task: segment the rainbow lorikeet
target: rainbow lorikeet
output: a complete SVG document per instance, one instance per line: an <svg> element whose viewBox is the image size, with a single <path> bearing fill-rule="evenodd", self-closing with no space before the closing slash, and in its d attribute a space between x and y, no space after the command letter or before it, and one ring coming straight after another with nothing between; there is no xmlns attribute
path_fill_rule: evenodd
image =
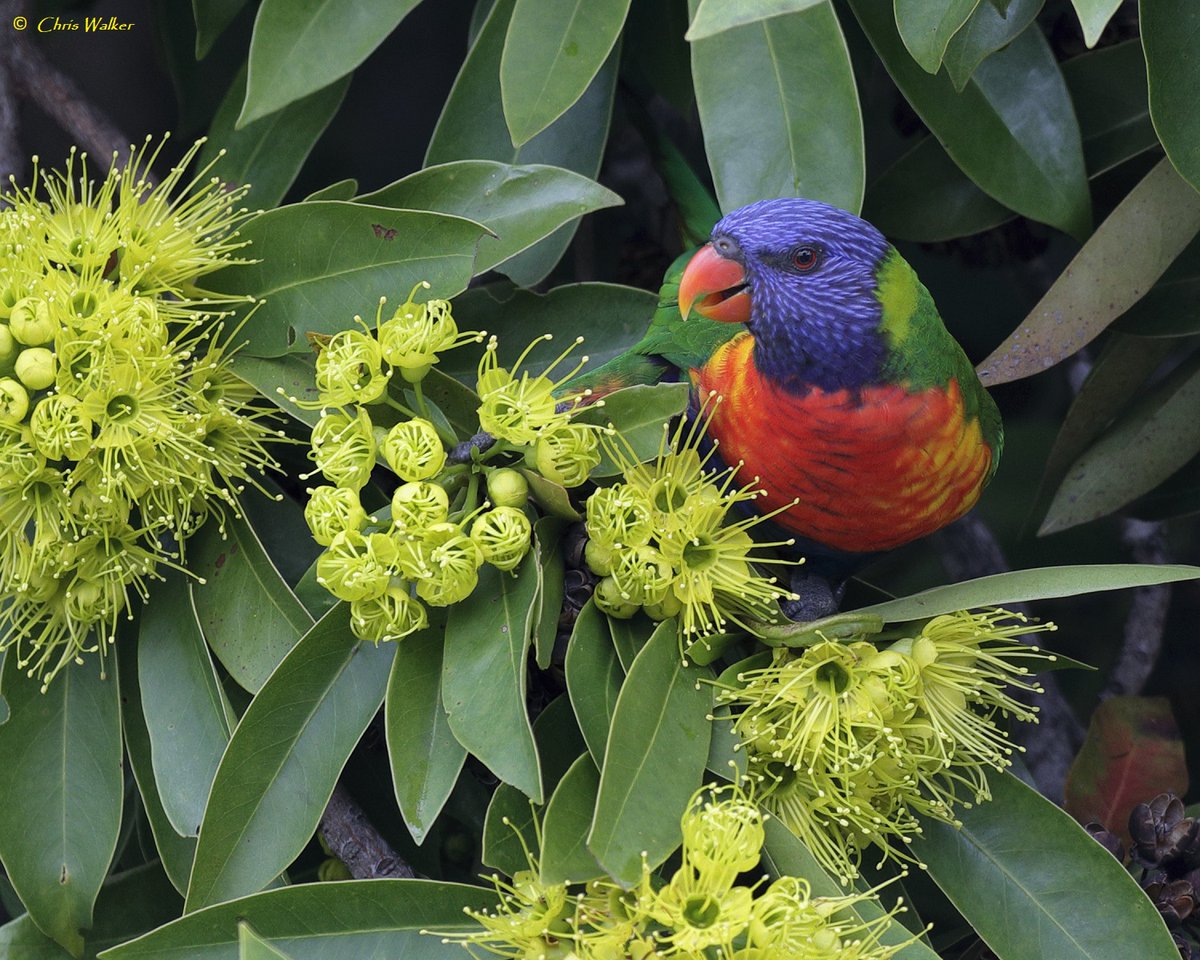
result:
<svg viewBox="0 0 1200 960"><path fill-rule="evenodd" d="M874 226L847 212L813 200L781 199L758 202L734 211L715 224L708 244L668 273L658 309L643 340L625 354L590 372L581 383L599 397L620 387L686 375L694 386L693 399L716 391L722 398L708 428L725 463L743 462L740 478L758 477L767 496L755 502L765 513L797 500L773 520L795 537L808 563L800 569L829 581L832 607L807 611L814 616L834 612L838 585L866 559L936 531L970 510L996 469L1002 446L1001 416L957 341L946 330L930 295L907 262Z"/></svg>

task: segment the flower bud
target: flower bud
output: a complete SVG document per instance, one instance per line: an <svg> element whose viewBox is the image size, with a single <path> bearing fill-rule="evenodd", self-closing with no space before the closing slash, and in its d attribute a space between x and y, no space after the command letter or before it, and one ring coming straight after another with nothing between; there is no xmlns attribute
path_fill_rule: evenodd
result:
<svg viewBox="0 0 1200 960"><path fill-rule="evenodd" d="M359 531L367 519L366 512L361 505L357 491L349 488L323 485L309 491L310 499L304 510L304 516L315 541L322 546L330 546L337 534L346 531Z"/></svg>
<svg viewBox="0 0 1200 960"><path fill-rule="evenodd" d="M498 507L478 516L471 527L471 538L481 550L486 561L503 571L512 570L520 563L528 551L531 543L532 529L528 519L522 511L514 507Z"/></svg>
<svg viewBox="0 0 1200 960"><path fill-rule="evenodd" d="M646 614L652 619L658 621L666 620L679 615L683 608L683 604L673 590L668 590L660 602L645 604L643 608Z"/></svg>
<svg viewBox="0 0 1200 960"><path fill-rule="evenodd" d="M425 541L428 551L428 574L416 582L416 592L419 597L434 606L444 607L465 599L472 593L478 581L478 568L483 559L482 552L475 542L460 532L456 526L447 523L434 525L426 534Z"/></svg>
<svg viewBox="0 0 1200 960"><path fill-rule="evenodd" d="M597 608L610 616L620 619L629 619L637 613L639 605L629 601L623 596L620 588L614 578L610 576L606 576L598 583L593 596Z"/></svg>
<svg viewBox="0 0 1200 960"><path fill-rule="evenodd" d="M24 420L29 407L29 397L25 387L15 380L9 377L0 378L0 423L16 424Z"/></svg>
<svg viewBox="0 0 1200 960"><path fill-rule="evenodd" d="M584 549L584 559L591 571L599 576L607 576L611 574L614 557L614 550L595 539L589 539Z"/></svg>
<svg viewBox="0 0 1200 960"><path fill-rule="evenodd" d="M48 304L40 298L26 297L13 306L9 320L9 326L12 334L18 342L27 346L36 346L53 342L58 329L58 323L51 315Z"/></svg>
<svg viewBox="0 0 1200 960"><path fill-rule="evenodd" d="M361 640L374 642L399 640L428 625L428 615L424 606L409 595L407 587L392 585L380 596L372 599L352 601L350 612L352 633Z"/></svg>
<svg viewBox="0 0 1200 960"><path fill-rule="evenodd" d="M620 590L623 598L636 605L655 604L663 601L671 587L675 576L673 569L656 547L640 546L616 552L614 556L612 577Z"/></svg>
<svg viewBox="0 0 1200 960"><path fill-rule="evenodd" d="M392 519L397 532L421 538L429 527L446 522L449 512L449 500L445 489L439 485L425 481L416 481L403 484L394 491L391 507Z"/></svg>
<svg viewBox="0 0 1200 960"><path fill-rule="evenodd" d="M583 483L592 469L599 464L601 458L595 429L585 424L567 423L542 432L539 436L533 449L535 462L538 472L547 479L566 487L574 487Z"/></svg>
<svg viewBox="0 0 1200 960"><path fill-rule="evenodd" d="M43 347L34 347L23 350L17 357L14 368L17 378L30 390L45 390L55 382L57 367L55 357L52 351Z"/></svg>
<svg viewBox="0 0 1200 960"><path fill-rule="evenodd" d="M601 545L611 548L643 545L648 543L653 530L651 506L643 492L627 484L618 484L614 486L596 490L588 499L586 507L587 528L589 536Z"/></svg>
<svg viewBox="0 0 1200 960"><path fill-rule="evenodd" d="M356 531L343 531L335 536L330 546L317 562L317 581L339 599L350 601L372 599L383 595L389 587L397 551L395 543L384 534L372 534L365 537Z"/></svg>
<svg viewBox="0 0 1200 960"><path fill-rule="evenodd" d="M408 482L426 480L436 475L445 464L446 452L433 424L421 418L394 425L387 433L380 444L380 449L385 460L397 475Z"/></svg>
<svg viewBox="0 0 1200 960"><path fill-rule="evenodd" d="M486 483L489 501L497 507L521 507L525 502L529 493L529 483L519 471L505 467L492 470L487 473Z"/></svg>
<svg viewBox="0 0 1200 960"><path fill-rule="evenodd" d="M360 407L355 417L340 412L326 413L313 429L311 455L319 470L336 485L359 489L365 485L375 464L376 443L369 416L364 408Z"/></svg>

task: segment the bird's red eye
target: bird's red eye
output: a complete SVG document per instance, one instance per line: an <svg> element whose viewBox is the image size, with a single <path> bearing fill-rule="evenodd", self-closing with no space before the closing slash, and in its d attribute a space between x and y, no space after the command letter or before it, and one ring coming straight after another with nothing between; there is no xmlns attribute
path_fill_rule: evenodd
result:
<svg viewBox="0 0 1200 960"><path fill-rule="evenodd" d="M806 272L814 268L817 264L819 260L819 254L817 248L810 246L802 246L795 250L792 257L792 263L795 269L799 271Z"/></svg>

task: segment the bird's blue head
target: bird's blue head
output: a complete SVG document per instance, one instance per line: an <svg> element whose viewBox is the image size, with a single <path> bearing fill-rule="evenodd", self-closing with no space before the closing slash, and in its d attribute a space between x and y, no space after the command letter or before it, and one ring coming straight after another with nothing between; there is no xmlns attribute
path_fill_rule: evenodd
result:
<svg viewBox="0 0 1200 960"><path fill-rule="evenodd" d="M799 389L816 386L826 390L857 387L878 379L888 346L879 331L882 310L877 294L879 266L891 248L881 233L863 219L835 207L813 200L787 198L757 202L733 211L715 225L709 242L689 263L680 284L680 308L686 318L690 310L718 321L745 322L755 339L754 358L759 371L781 385Z"/></svg>

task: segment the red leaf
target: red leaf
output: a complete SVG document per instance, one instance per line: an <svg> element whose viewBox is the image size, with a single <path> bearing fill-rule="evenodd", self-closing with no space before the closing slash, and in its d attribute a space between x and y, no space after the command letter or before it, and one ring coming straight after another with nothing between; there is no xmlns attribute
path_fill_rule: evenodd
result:
<svg viewBox="0 0 1200 960"><path fill-rule="evenodd" d="M1068 774L1065 807L1081 824L1096 820L1129 845L1128 818L1132 807L1167 791L1183 797L1189 782L1183 744L1167 698L1123 696L1103 701L1093 714L1086 739Z"/></svg>

